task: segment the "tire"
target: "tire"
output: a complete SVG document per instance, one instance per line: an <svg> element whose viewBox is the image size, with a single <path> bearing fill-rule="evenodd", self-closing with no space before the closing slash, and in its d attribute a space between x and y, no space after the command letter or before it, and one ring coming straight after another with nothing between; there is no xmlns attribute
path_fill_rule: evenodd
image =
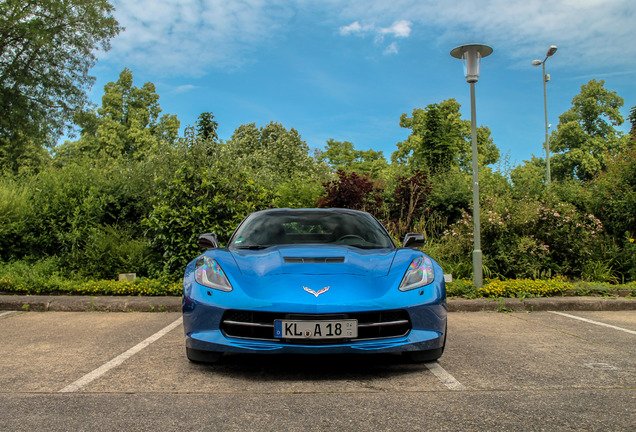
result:
<svg viewBox="0 0 636 432"><path fill-rule="evenodd" d="M415 351L405 352L404 354L410 362L415 363L422 363L431 362L435 361L441 357L444 350L444 347L436 349L430 350Z"/></svg>
<svg viewBox="0 0 636 432"><path fill-rule="evenodd" d="M194 363L213 364L218 363L224 353L212 351L206 351L193 349L186 347L186 355L189 361Z"/></svg>
<svg viewBox="0 0 636 432"><path fill-rule="evenodd" d="M447 334L447 325L444 334L444 339L442 347L436 349L430 350L412 351L404 352L404 355L413 363L419 363L432 362L437 360L441 357L444 352Z"/></svg>

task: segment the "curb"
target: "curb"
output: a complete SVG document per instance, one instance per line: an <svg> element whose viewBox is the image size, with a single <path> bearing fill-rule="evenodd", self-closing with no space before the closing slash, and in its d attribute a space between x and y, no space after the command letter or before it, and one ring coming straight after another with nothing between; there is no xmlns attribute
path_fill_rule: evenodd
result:
<svg viewBox="0 0 636 432"><path fill-rule="evenodd" d="M182 297L136 297L114 296L56 296L0 295L0 310L45 311L84 312L90 311L103 312L181 312Z"/></svg>
<svg viewBox="0 0 636 432"><path fill-rule="evenodd" d="M636 299L621 297L612 298L600 297L542 297L522 300L515 298L489 299L448 299L448 312L477 312L482 311L515 312L523 311L527 312L550 311L613 311L636 310Z"/></svg>
<svg viewBox="0 0 636 432"><path fill-rule="evenodd" d="M180 312L182 305L182 297L158 297L92 296L56 296L0 295L0 310L45 311L82 312L92 311L101 312ZM636 310L636 299L632 298L618 297L544 297L521 300L514 298L490 299L448 299L448 312L471 312L490 311L503 312L524 311L528 312L547 311L613 311Z"/></svg>

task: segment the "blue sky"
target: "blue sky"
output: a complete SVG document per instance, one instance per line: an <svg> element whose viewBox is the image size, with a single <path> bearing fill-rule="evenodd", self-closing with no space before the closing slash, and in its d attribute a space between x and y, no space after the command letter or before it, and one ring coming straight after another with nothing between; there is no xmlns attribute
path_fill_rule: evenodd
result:
<svg viewBox="0 0 636 432"><path fill-rule="evenodd" d="M462 117L470 120L469 85L464 81L462 63L449 55L452 48L468 43L484 43L494 48L493 54L482 61L481 76L476 88L478 124L488 126L498 147L513 167L534 155L543 156L544 120L541 68L531 66L532 59L543 59L549 46L555 43L560 49L545 65L552 79L548 84L548 121L556 127L559 115L570 108L572 99L591 78L605 79L605 87L625 98L623 117L636 102L636 3L632 0L528 0L521 2L506 0L390 0L117 0L115 16L126 29L112 41L112 50L99 54L99 60L92 73L98 78L90 97L99 105L105 83L116 80L123 67L131 68L137 87L148 81L155 83L163 112L177 115L183 126L192 125L201 112L212 111L219 123L219 138L228 140L239 125L253 122L262 127L273 120L298 131L311 148L323 148L328 139L353 142L356 148L382 150L387 159L409 132L399 127L400 114L454 97L462 106ZM630 129L627 121L621 129Z"/></svg>

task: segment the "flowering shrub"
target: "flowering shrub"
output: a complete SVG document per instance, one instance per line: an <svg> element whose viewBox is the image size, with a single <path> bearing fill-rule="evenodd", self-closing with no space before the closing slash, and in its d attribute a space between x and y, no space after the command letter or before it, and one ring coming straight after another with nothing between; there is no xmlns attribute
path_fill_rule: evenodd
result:
<svg viewBox="0 0 636 432"><path fill-rule="evenodd" d="M605 296L612 295L617 295L620 290L625 295L636 296L636 282L619 285L613 285L605 283L569 282L560 277L546 280L521 279L501 280L491 279L485 281L485 285L480 289L475 288L471 281L466 279L455 279L450 283L446 284L448 297L476 298L480 297L491 298L511 297L515 298L542 297L564 295L584 296L597 295Z"/></svg>
<svg viewBox="0 0 636 432"><path fill-rule="evenodd" d="M504 281L496 280L490 281L483 287L477 290L480 297L537 297L557 295L562 295L565 291L573 289L573 285L561 279L540 280L524 279L518 279L516 280L508 280Z"/></svg>
<svg viewBox="0 0 636 432"><path fill-rule="evenodd" d="M599 235L603 229L601 222L593 215L580 213L572 204L560 203L553 204L528 198L516 201L498 197L484 200L481 210L481 238L485 264L493 274L509 278L543 278L557 275L572 276L579 276L584 265L591 259L600 239ZM442 238L444 259L454 262L470 260L473 243L473 228L472 215L464 211L461 219L446 230Z"/></svg>

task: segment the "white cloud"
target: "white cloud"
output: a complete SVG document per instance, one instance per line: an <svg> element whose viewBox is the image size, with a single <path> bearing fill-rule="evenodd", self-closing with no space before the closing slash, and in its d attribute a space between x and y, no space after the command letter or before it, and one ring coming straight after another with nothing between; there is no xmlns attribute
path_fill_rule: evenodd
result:
<svg viewBox="0 0 636 432"><path fill-rule="evenodd" d="M608 67L633 68L636 51L636 44L632 43L635 26L636 6L635 0L527 0L520 2L505 0L448 0L441 2L414 0L347 0L198 0L115 0L115 16L126 29L112 41L112 50L99 57L113 59L132 68L143 68L155 74L198 76L212 69L235 69L247 64L258 51L285 38L296 16L313 17L322 24L332 25L343 36L370 37L376 45L387 41L385 53L396 54L395 39L412 38L412 29L417 28L425 43L446 48L469 42L488 43L499 53L523 64L542 55L551 43L559 46L558 56L563 65L587 65L591 62Z"/></svg>
<svg viewBox="0 0 636 432"><path fill-rule="evenodd" d="M392 42L391 44L384 49L383 54L386 55L398 54L398 49L397 42Z"/></svg>
<svg viewBox="0 0 636 432"><path fill-rule="evenodd" d="M347 26L344 26L339 29L340 34L343 35L355 34L360 33L363 31L363 27L360 25L358 21L356 21Z"/></svg>
<svg viewBox="0 0 636 432"><path fill-rule="evenodd" d="M436 44L448 47L469 42L489 43L499 53L524 63L542 55L552 43L559 46L558 56L563 59L563 63L572 65L593 62L598 65L632 67L636 53L636 44L632 43L635 29L636 3L632 0L526 0L520 3L507 0L447 0L443 2L427 2L419 0L349 0L344 8L338 11L341 18L363 22L394 20L391 35L397 37L416 26L426 30ZM403 27L403 33L398 25L406 14L412 23ZM331 6L342 5L338 0L331 0Z"/></svg>
<svg viewBox="0 0 636 432"><path fill-rule="evenodd" d="M174 93L178 93L176 94L188 92L197 88L198 87L190 84L184 84L186 85L181 85L176 87L172 90L173 92Z"/></svg>
<svg viewBox="0 0 636 432"><path fill-rule="evenodd" d="M379 28L379 33L385 35L391 35L395 37L402 38L409 37L411 31L411 27L412 23L406 20L401 20L399 21L395 21L390 27L384 28Z"/></svg>
<svg viewBox="0 0 636 432"><path fill-rule="evenodd" d="M373 35L376 44L380 44L384 42L385 37L402 38L410 37L412 22L405 20L396 20L388 27L377 27L373 24L360 25L359 21L355 21L346 26L340 27L339 33L344 36L353 35L362 36ZM393 55L398 54L398 46L395 41L386 46L382 53L385 55Z"/></svg>
<svg viewBox="0 0 636 432"><path fill-rule="evenodd" d="M293 14L293 5L283 0L235 0L231 1L215 0L117 0L115 16L126 29L112 41L112 50L101 54L100 58L115 59L133 68L142 67L157 73L169 75L203 75L208 68L236 68L248 61L251 54L264 44L276 38L281 28Z"/></svg>

